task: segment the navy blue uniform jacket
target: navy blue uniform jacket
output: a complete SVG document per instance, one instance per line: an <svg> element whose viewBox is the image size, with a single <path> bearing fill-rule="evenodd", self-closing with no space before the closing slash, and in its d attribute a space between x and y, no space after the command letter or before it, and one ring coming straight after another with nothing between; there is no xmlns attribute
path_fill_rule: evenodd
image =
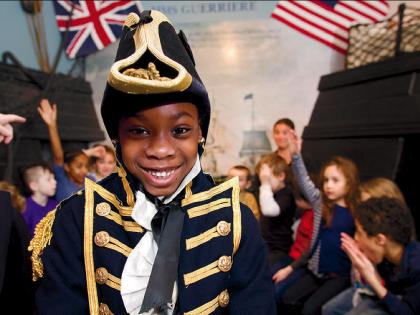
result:
<svg viewBox="0 0 420 315"><path fill-rule="evenodd" d="M97 184L87 179L84 189L63 202L38 225L35 238L32 242L34 277L41 279L36 301L39 315L92 314L126 314L120 292L122 271L128 255L144 234L144 230L130 217L135 201L134 191L135 185L122 167L117 172ZM236 178L217 186L204 173L200 173L186 188L182 206L186 212L182 232L178 273L178 314L275 314L274 293L267 261L267 250L252 212L245 206L239 203L239 188Z"/></svg>

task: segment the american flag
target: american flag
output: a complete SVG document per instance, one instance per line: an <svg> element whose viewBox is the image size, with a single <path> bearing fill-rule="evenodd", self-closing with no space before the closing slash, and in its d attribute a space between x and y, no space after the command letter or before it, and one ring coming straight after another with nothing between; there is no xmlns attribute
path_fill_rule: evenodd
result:
<svg viewBox="0 0 420 315"><path fill-rule="evenodd" d="M327 0L323 1L319 0L309 1L286 1L278 1L278 2L272 14L272 17L302 33L330 47L343 54L346 53L348 46L348 32L351 25L359 23L372 23L377 22L383 19L387 16L389 7L387 1L383 0L371 1L341 1Z"/></svg>
<svg viewBox="0 0 420 315"><path fill-rule="evenodd" d="M59 29L63 34L68 29L65 42L65 49L69 58L75 58L88 55L102 49L114 42L120 36L124 22L128 13L133 12L139 13L141 9L139 1L94 1L90 0L82 1L67 0L59 1L55 0L53 3L56 14L56 18Z"/></svg>

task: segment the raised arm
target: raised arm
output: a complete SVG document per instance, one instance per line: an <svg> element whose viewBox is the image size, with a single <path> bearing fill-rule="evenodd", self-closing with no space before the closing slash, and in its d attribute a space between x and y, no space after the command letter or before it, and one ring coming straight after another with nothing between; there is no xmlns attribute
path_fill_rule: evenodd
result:
<svg viewBox="0 0 420 315"><path fill-rule="evenodd" d="M47 126L49 134L51 147L53 153L54 163L57 165L62 166L64 163L64 153L62 147L61 140L59 136L57 122L57 109L56 104L51 105L47 99L42 99L38 108L38 111L41 117Z"/></svg>
<svg viewBox="0 0 420 315"><path fill-rule="evenodd" d="M306 168L301 155L301 140L295 131L290 131L289 136L289 147L290 153L292 157L292 169L296 179L298 185L300 190L304 196L306 200L310 203L313 209L320 209L320 191L316 187L308 175Z"/></svg>

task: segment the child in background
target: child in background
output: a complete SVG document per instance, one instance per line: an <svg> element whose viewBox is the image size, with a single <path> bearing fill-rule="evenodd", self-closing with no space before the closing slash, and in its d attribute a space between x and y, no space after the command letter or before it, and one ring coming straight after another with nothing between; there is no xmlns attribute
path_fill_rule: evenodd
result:
<svg viewBox="0 0 420 315"><path fill-rule="evenodd" d="M360 204L355 210L356 232L354 240L348 234L342 233L342 247L352 261L354 267L373 290L377 299L375 305L370 304L367 309L358 309L359 313L352 310L349 314L390 314L399 315L403 314L412 315L420 313L420 243L413 240L414 225L410 210L396 198L381 197L383 198L372 198Z"/></svg>
<svg viewBox="0 0 420 315"><path fill-rule="evenodd" d="M26 190L26 196L27 194L25 211L23 212L23 216L30 232L33 237L35 228L38 223L46 214L57 206L57 201L52 198L55 194L57 186L53 171L45 164L39 163L37 164L29 165L20 173Z"/></svg>
<svg viewBox="0 0 420 315"><path fill-rule="evenodd" d="M357 270L353 270L353 275L352 279L353 285L352 287L342 292L322 307L322 315L329 315L360 314L364 311L371 308L375 308L377 302L371 297L376 295L361 277ZM360 185L361 196L361 200L365 201L371 198L377 198L384 197L395 198L405 205L405 200L397 185L391 180L384 178L374 178L365 182Z"/></svg>
<svg viewBox="0 0 420 315"><path fill-rule="evenodd" d="M14 209L21 213L24 211L25 207L25 202L26 204L25 198L20 192L18 188L12 184L6 181L0 181L0 190L9 192L11 200L11 204Z"/></svg>
<svg viewBox="0 0 420 315"><path fill-rule="evenodd" d="M234 177L238 177L239 181L240 193L240 202L241 202L250 208L254 215L257 220L259 220L261 215L258 205L257 201L252 193L247 191L251 186L251 173L249 168L245 166L241 165L236 165L231 168L228 172L228 180Z"/></svg>
<svg viewBox="0 0 420 315"><path fill-rule="evenodd" d="M273 128L273 138L277 146L275 153L282 157L286 161L287 165L291 164L292 160L289 149L289 133L295 130L295 126L293 121L288 118L281 118L274 123Z"/></svg>
<svg viewBox="0 0 420 315"><path fill-rule="evenodd" d="M97 144L93 148L101 146L105 149L105 155L101 158L95 156L91 156L90 161L90 170L89 175L95 179L96 182L103 179L112 173L116 168L116 161L115 152L113 148L107 145Z"/></svg>
<svg viewBox="0 0 420 315"><path fill-rule="evenodd" d="M322 192L318 190L308 176L303 160L300 154L301 148L301 141L295 132L290 132L290 147L292 158L292 168L297 182L301 191L314 209L314 222L310 250L290 265L280 270L272 277L276 283L284 281L288 288L279 295L275 295L279 308L285 313L293 313L299 305L303 305L302 314L319 314L323 304L342 291L350 285L350 274L351 264L347 256L341 248L340 236L342 232L352 235L355 229L353 216L353 212L359 200L359 187L358 170L353 162L343 157L335 157L325 164L320 173L320 177L322 184ZM303 273L296 279L292 276L293 281L288 281L288 277L293 272Z"/></svg>
<svg viewBox="0 0 420 315"><path fill-rule="evenodd" d="M57 180L57 189L55 199L59 202L67 198L75 192L84 188L84 182L85 178L88 174L88 164L90 156L95 156L102 157L106 150L101 146L85 150L78 150L64 153L58 131L57 120L57 109L56 104L51 105L47 99L42 99L38 108L38 112L48 128L54 163L53 169Z"/></svg>
<svg viewBox="0 0 420 315"><path fill-rule="evenodd" d="M269 263L272 266L285 257L287 257L293 241L292 225L296 209L296 205L292 191L286 183L288 167L284 159L275 153L272 153L261 158L257 165L256 170L261 183L259 190L259 197L262 215L260 222L262 235L268 245L269 253Z"/></svg>

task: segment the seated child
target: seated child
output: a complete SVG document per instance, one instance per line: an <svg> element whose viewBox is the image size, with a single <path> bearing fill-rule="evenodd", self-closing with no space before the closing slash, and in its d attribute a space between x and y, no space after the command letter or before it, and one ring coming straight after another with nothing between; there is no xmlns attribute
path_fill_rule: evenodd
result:
<svg viewBox="0 0 420 315"><path fill-rule="evenodd" d="M342 292L322 307L322 315L330 315L359 314L365 310L371 308L375 308L376 302L373 298L375 294L363 278L361 278L359 273L353 268L352 277L352 287ZM360 184L361 200L365 201L372 197L378 198L383 197L395 198L405 205L405 200L397 185L391 180L384 178L374 178Z"/></svg>
<svg viewBox="0 0 420 315"><path fill-rule="evenodd" d="M93 148L101 146L105 149L105 155L101 158L95 156L91 156L90 161L90 170L89 175L97 181L101 180L109 175L116 170L116 160L115 153L114 149L106 145L98 144L93 147Z"/></svg>
<svg viewBox="0 0 420 315"><path fill-rule="evenodd" d="M355 210L356 230L354 241L348 234L342 233L342 247L351 260L354 267L376 295L377 301L373 306L371 302L366 309L359 309L355 312L351 311L351 314L399 314L420 314L420 243L413 240L414 225L410 210L402 202L395 198L382 197L380 198L372 198L360 204Z"/></svg>
<svg viewBox="0 0 420 315"><path fill-rule="evenodd" d="M89 157L94 155L100 157L102 157L105 153L105 149L101 146L84 150L77 150L64 153L58 131L57 120L57 108L56 104L51 105L47 99L42 99L38 108L38 112L48 128L54 163L53 168L57 182L57 189L55 199L60 202L79 190L84 188L84 181L87 176L88 178Z"/></svg>
<svg viewBox="0 0 420 315"><path fill-rule="evenodd" d="M296 205L292 191L286 183L286 176L288 167L284 159L275 153L271 153L261 158L257 165L256 170L260 180L259 196L262 215L260 222L262 235L268 245L269 253L269 262L271 266L287 256L293 241L292 236L293 235L292 226L296 209Z"/></svg>
<svg viewBox="0 0 420 315"><path fill-rule="evenodd" d="M35 228L38 223L46 214L57 206L57 201L51 197L55 195L57 184L53 172L49 166L43 163L28 165L21 173L22 180L26 190L26 205L23 216L32 237L34 234Z"/></svg>
<svg viewBox="0 0 420 315"><path fill-rule="evenodd" d="M238 177L239 181L240 193L240 201L249 207L253 213L256 219L259 220L261 215L257 201L252 193L247 191L251 186L251 173L248 167L241 165L236 165L231 168L228 172L228 180L234 177Z"/></svg>

